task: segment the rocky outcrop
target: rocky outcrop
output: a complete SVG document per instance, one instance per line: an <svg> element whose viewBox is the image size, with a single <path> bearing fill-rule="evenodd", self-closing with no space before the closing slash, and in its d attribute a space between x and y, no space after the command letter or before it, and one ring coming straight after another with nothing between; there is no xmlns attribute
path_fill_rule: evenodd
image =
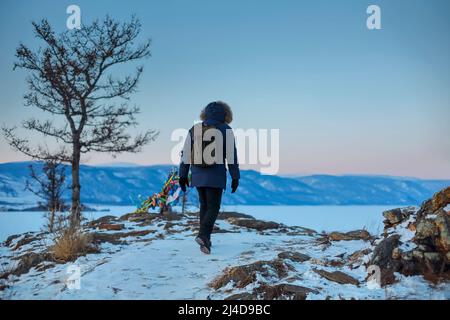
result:
<svg viewBox="0 0 450 320"><path fill-rule="evenodd" d="M450 214L448 210L450 202L450 186L434 195L431 199L424 202L418 211L414 211L411 207L386 211L382 214L386 217L384 238L375 247L368 265L377 265L381 271L381 284L385 285L395 281L394 273L399 272L405 275L422 275L427 279L434 281L450 279Z"/></svg>

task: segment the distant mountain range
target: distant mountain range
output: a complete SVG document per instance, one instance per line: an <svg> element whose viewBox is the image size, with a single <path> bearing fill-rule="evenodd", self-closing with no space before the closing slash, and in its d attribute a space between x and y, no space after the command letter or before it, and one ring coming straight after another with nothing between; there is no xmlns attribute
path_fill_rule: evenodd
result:
<svg viewBox="0 0 450 320"><path fill-rule="evenodd" d="M417 205L443 188L450 185L450 180L429 180L383 176L364 176L346 175L342 176L322 175L315 175L296 177L286 177L262 175L255 171L243 169L241 182L237 194L230 195L229 188L223 197L223 204L258 205ZM122 166L115 165L93 166L83 165L81 169L82 201L87 204L130 205L138 203L138 196L146 197L160 190L161 186L171 168L169 165L137 166L126 164ZM0 163L0 205L35 205L38 199L31 192L24 190L25 183L29 176L28 165L33 164L38 171L41 163L31 162ZM68 184L70 185L70 168L67 167ZM191 201L195 201L195 191L191 196ZM70 196L69 190L66 196Z"/></svg>

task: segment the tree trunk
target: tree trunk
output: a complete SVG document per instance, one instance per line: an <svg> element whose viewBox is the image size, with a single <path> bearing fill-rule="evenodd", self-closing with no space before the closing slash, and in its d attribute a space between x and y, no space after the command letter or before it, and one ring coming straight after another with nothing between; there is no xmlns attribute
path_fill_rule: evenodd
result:
<svg viewBox="0 0 450 320"><path fill-rule="evenodd" d="M79 143L73 143L72 168L72 194L71 217L71 227L76 228L80 225L81 219L81 210L80 193L80 189L81 189L79 176L80 162L80 148Z"/></svg>
<svg viewBox="0 0 450 320"><path fill-rule="evenodd" d="M55 211L55 208L52 208L50 212L49 223L49 232L52 233L53 233L54 229Z"/></svg>

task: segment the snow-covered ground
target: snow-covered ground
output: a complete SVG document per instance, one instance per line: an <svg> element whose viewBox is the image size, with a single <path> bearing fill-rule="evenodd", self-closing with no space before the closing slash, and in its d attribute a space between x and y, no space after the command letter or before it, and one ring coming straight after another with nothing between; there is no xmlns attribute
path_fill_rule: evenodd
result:
<svg viewBox="0 0 450 320"><path fill-rule="evenodd" d="M210 256L202 254L194 240L195 231L192 227L197 219L194 215L178 221L171 221L174 225L167 227L168 222L158 221L146 226L140 226L134 222L125 222L125 231L152 230L146 236L126 238L127 244L101 243L99 254L91 254L78 258L75 262L66 264L56 264L50 269L32 268L29 272L18 277L10 276L5 284L11 286L0 292L0 299L222 299L233 294L248 292L263 282L288 283L305 287L318 291L308 295L307 299L417 299L450 299L450 285L444 284L435 286L418 277L403 277L399 275L400 281L393 285L382 288L368 286L365 281L368 272L362 264L351 267L346 263L339 266L331 266L328 261L340 259L344 262L352 253L371 247L371 242L361 240L337 241L327 245L319 245L321 234L305 232L300 228L286 228L285 232L277 229L260 232L231 224L229 220L218 220L217 226L227 233L213 233L213 252ZM287 251L307 254L311 259L303 262L285 261L292 268L284 279L258 279L243 288L235 288L232 283L216 291L207 285L227 267L248 264L258 261L268 261L276 258L279 253ZM14 240L9 247L0 247L1 258L0 263L5 270L15 263L12 258L30 249L36 251L47 241L41 240L22 247L18 253L11 249L23 236ZM317 274L313 269L320 269L332 272L338 270L360 281L359 285L337 283L326 279ZM80 275L79 288L69 288L68 281L72 271L79 267ZM100 231L104 233L114 233L114 231Z"/></svg>

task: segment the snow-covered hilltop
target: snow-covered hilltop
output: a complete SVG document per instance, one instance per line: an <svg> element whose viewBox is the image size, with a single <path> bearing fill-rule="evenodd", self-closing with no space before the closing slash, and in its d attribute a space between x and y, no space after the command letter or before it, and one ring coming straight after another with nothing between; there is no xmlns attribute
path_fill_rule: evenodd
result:
<svg viewBox="0 0 450 320"><path fill-rule="evenodd" d="M108 216L86 223L84 229L89 236L89 244L80 257L72 257L72 262L60 262L51 252L52 239L49 234L30 233L9 237L1 248L0 299L416 299L450 299L449 266L449 218L450 188L447 188L422 205L421 209L406 208L385 212L386 226L384 234L376 236L362 230L324 234L301 227L290 227L274 222L257 220L250 216L231 212L221 212L213 236L212 255L203 255L194 240L198 228L197 215L170 213L162 216L150 214L127 214L121 217ZM71 283L79 270L80 277L79 288Z"/></svg>
<svg viewBox="0 0 450 320"><path fill-rule="evenodd" d="M222 204L259 205L417 205L437 192L450 184L450 180L424 180L420 179L378 176L347 176L317 175L297 177L288 177L264 175L252 170L241 170L242 177L238 193L231 195L225 192ZM92 166L82 165L80 171L81 184L83 187L82 202L86 204L129 205L135 205L139 202L138 196L147 197L154 192L160 189L171 169L170 165L134 166L129 164L122 166ZM43 164L34 162L0 163L0 206L10 206L14 204L24 204L35 207L37 200L36 196L24 188L30 174L28 166L33 163L39 173ZM70 167L66 167L67 185L71 185ZM192 200L196 200L195 189L192 193ZM65 196L71 196L68 191Z"/></svg>

